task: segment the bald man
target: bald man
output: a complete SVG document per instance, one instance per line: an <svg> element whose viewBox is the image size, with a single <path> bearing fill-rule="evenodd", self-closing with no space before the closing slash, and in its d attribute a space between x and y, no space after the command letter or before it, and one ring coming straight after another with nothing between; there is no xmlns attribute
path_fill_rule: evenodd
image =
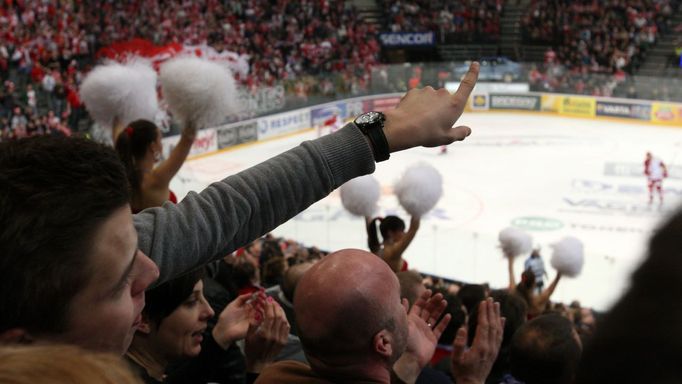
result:
<svg viewBox="0 0 682 384"><path fill-rule="evenodd" d="M287 269L284 275L281 285L274 286L267 289L266 293L278 302L285 312L288 321L289 321L291 328L290 334L297 335L297 330L296 319L293 306L294 294L297 285L302 276L314 265L310 262L304 262L292 266Z"/></svg>
<svg viewBox="0 0 682 384"><path fill-rule="evenodd" d="M331 254L312 266L300 280L294 296L295 310L301 341L310 366L295 362L277 362L262 373L255 383L330 383L334 382L365 383L414 382L433 354L437 340L451 318L448 314L438 321L447 303L440 294L433 295L427 290L407 313L407 300L401 299L398 279L386 263L369 252L353 249L346 249ZM461 329L454 344L453 370L458 383L471 384L483 382L497 354L501 340L503 322L499 315L499 306L490 301L481 303L482 323L471 349L465 351L466 330Z"/></svg>

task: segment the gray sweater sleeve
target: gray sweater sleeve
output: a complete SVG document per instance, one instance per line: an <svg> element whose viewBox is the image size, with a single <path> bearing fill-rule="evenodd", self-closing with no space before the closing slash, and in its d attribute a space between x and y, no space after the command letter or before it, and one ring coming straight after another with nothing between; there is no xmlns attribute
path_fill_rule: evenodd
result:
<svg viewBox="0 0 682 384"><path fill-rule="evenodd" d="M350 179L373 172L375 165L371 149L364 136L352 123L335 133L307 142L257 165L209 186L200 193L191 192L178 204L167 203L160 207L148 209L134 216L134 222L139 238L139 248L157 264L161 273L157 284L224 256L282 224Z"/></svg>

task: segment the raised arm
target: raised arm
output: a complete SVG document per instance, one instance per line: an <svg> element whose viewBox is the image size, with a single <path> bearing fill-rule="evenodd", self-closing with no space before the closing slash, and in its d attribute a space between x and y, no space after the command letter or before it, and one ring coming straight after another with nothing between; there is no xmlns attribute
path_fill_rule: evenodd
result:
<svg viewBox="0 0 682 384"><path fill-rule="evenodd" d="M189 154L196 136L197 130L192 125L188 125L182 131L180 139L177 144L172 150L167 159L152 170L152 178L154 185L167 188L173 178L178 172L184 163Z"/></svg>
<svg viewBox="0 0 682 384"><path fill-rule="evenodd" d="M251 168L213 184L200 193L191 192L177 205L166 203L162 207L147 209L134 217L139 240L139 248L156 262L161 272L159 283L225 255L282 224L350 179L373 172L375 168L373 152L369 140L354 124L351 123L335 133L307 142ZM436 90L430 87L408 92L402 99L397 108L386 112L384 131L391 153L417 146L438 146L462 140L471 133L470 128L463 126L452 128L462 112L478 76L478 63L474 63L454 96L444 89Z"/></svg>
<svg viewBox="0 0 682 384"><path fill-rule="evenodd" d="M558 284L561 277L561 273L557 273L554 280L552 282L538 297L537 300L539 305L544 307L545 304L549 301L551 296L554 292Z"/></svg>
<svg viewBox="0 0 682 384"><path fill-rule="evenodd" d="M510 292L511 292L515 291L516 287L515 275L514 268L514 259L513 255L510 254L505 252L505 257L507 258L508 262L509 287L508 288Z"/></svg>
<svg viewBox="0 0 682 384"><path fill-rule="evenodd" d="M352 178L372 172L375 166L371 150L363 134L354 125L349 125L341 130L314 141L305 142L295 148L221 181L212 184L200 193L191 192L177 205L167 203L160 207L149 209L133 216L139 239L139 248L156 262L161 271L160 282L224 256L283 223L327 195L334 189Z"/></svg>

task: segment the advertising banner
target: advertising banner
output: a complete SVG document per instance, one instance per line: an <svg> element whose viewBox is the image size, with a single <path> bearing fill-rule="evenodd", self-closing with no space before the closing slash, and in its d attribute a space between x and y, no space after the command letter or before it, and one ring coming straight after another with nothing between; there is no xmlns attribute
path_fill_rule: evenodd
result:
<svg viewBox="0 0 682 384"><path fill-rule="evenodd" d="M489 94L473 94L470 98L470 109L476 111L483 111L489 109Z"/></svg>
<svg viewBox="0 0 682 384"><path fill-rule="evenodd" d="M230 126L225 126L219 127L217 129L218 136L217 134L218 149L222 149L236 145L238 143L237 138L237 131Z"/></svg>
<svg viewBox="0 0 682 384"><path fill-rule="evenodd" d="M543 94L541 98L541 110L548 112L558 112L561 104L563 101L563 96L556 95L550 94Z"/></svg>
<svg viewBox="0 0 682 384"><path fill-rule="evenodd" d="M251 122L239 124L235 125L238 132L238 142L239 144L243 143L256 141L258 137L257 130L258 126L256 121L251 121Z"/></svg>
<svg viewBox="0 0 682 384"><path fill-rule="evenodd" d="M257 121L251 121L249 122L232 124L217 128L217 141L218 149L221 149L240 144L257 140Z"/></svg>
<svg viewBox="0 0 682 384"><path fill-rule="evenodd" d="M596 102L595 98L570 96L564 96L562 101L559 106L559 114L580 117L595 117L596 113Z"/></svg>
<svg viewBox="0 0 682 384"><path fill-rule="evenodd" d="M651 116L651 106L646 104L610 102L597 100L596 109L596 116L603 116L625 118L629 119L650 120Z"/></svg>
<svg viewBox="0 0 682 384"><path fill-rule="evenodd" d="M392 109L396 107L400 101L401 97L395 96L397 97L379 98L370 99L364 101L364 108L363 108L365 112L372 111L384 112L384 111Z"/></svg>
<svg viewBox="0 0 682 384"><path fill-rule="evenodd" d="M195 139L190 151L189 156L194 156L218 150L217 132L215 128L210 129L203 129L198 131ZM172 150L177 144L180 138L179 134L178 136L167 137L162 139L163 154L166 159Z"/></svg>
<svg viewBox="0 0 682 384"><path fill-rule="evenodd" d="M294 132L304 129L309 128L311 122L309 109L303 109L264 117L258 120L258 140L261 140Z"/></svg>
<svg viewBox="0 0 682 384"><path fill-rule="evenodd" d="M510 110L520 110L539 111L541 106L541 100L540 96L530 95L506 94L491 94L490 99L489 106L491 110L495 109Z"/></svg>
<svg viewBox="0 0 682 384"><path fill-rule="evenodd" d="M323 123L328 120L334 116L338 116L341 120L345 120L348 116L346 103L334 103L311 109L311 116L312 126L317 127L325 124Z"/></svg>
<svg viewBox="0 0 682 384"><path fill-rule="evenodd" d="M432 32L400 32L380 33L379 37L381 44L387 47L394 47L405 46L418 47L431 46L435 45L435 33L431 31Z"/></svg>
<svg viewBox="0 0 682 384"><path fill-rule="evenodd" d="M682 104L664 103L653 103L652 108L651 121L658 124L677 125L682 126Z"/></svg>
<svg viewBox="0 0 682 384"><path fill-rule="evenodd" d="M473 93L501 93L524 94L528 93L531 89L527 83L518 83L486 82L477 82L473 90ZM449 81L445 83L445 88L451 93L455 93L460 85L460 81Z"/></svg>

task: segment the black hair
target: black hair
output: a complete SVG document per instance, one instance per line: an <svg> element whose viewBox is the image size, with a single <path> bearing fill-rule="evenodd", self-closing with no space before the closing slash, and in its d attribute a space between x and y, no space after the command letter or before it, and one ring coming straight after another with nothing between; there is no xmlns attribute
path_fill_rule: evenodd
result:
<svg viewBox="0 0 682 384"><path fill-rule="evenodd" d="M286 263L283 257L278 256L269 258L265 263L262 268L262 283L265 288L268 288L277 285L281 285L286 269Z"/></svg>
<svg viewBox="0 0 682 384"><path fill-rule="evenodd" d="M125 171L114 151L110 148L85 139L44 136L0 143L0 309L0 331L20 327L32 333L59 333L65 331L70 301L86 284L93 263L88 256L91 252L93 238L103 223L118 209L128 204L130 198Z"/></svg>
<svg viewBox="0 0 682 384"><path fill-rule="evenodd" d="M486 294L485 289L483 285L475 284L466 284L460 288L457 294L466 308L469 315L477 308L481 301L482 301L486 298Z"/></svg>
<svg viewBox="0 0 682 384"><path fill-rule="evenodd" d="M513 376L527 384L568 384L573 382L580 360L581 348L575 336L573 325L568 319L556 314L546 314L538 317L526 323L518 329L512 339L510 354L511 371Z"/></svg>
<svg viewBox="0 0 682 384"><path fill-rule="evenodd" d="M444 290L440 290L440 293L442 293L447 301L447 305L443 314L444 317L448 313L452 316L450 321L440 337L438 343L444 345L451 345L455 338L458 329L466 324L466 313L462 308L463 304L461 300L458 296L451 294Z"/></svg>
<svg viewBox="0 0 682 384"><path fill-rule="evenodd" d="M205 268L198 269L166 282L146 291L146 303L143 312L147 319L158 327L161 325L162 321L172 313L186 300L190 297L197 282L205 276Z"/></svg>
<svg viewBox="0 0 682 384"><path fill-rule="evenodd" d="M115 143L115 148L126 169L128 180L134 194L138 193L141 187L142 178L141 171L136 165L145 155L150 145L156 141L160 133L158 128L153 122L146 120L136 120L129 124L118 136Z"/></svg>
<svg viewBox="0 0 682 384"><path fill-rule="evenodd" d="M261 246L260 263L264 266L267 262L269 260L273 258L280 257L284 257L282 250L278 241L276 240L262 240Z"/></svg>
<svg viewBox="0 0 682 384"><path fill-rule="evenodd" d="M395 231L401 231L405 230L405 222L397 216L390 215L383 218L377 217L370 221L367 226L368 240L368 248L373 253L377 253L381 247L381 243L378 238L376 224L379 221L379 231L381 234L383 239L386 239L390 232Z"/></svg>
<svg viewBox="0 0 682 384"><path fill-rule="evenodd" d="M535 286L536 279L535 275L532 270L528 269L523 272L521 276L521 281L517 284L516 288L516 292L519 296L525 300L527 305L530 307L533 305L533 290Z"/></svg>
<svg viewBox="0 0 682 384"><path fill-rule="evenodd" d="M256 268L251 262L243 261L234 264L232 268L232 278L234 283L238 290L246 286L250 285L252 281L256 276Z"/></svg>

